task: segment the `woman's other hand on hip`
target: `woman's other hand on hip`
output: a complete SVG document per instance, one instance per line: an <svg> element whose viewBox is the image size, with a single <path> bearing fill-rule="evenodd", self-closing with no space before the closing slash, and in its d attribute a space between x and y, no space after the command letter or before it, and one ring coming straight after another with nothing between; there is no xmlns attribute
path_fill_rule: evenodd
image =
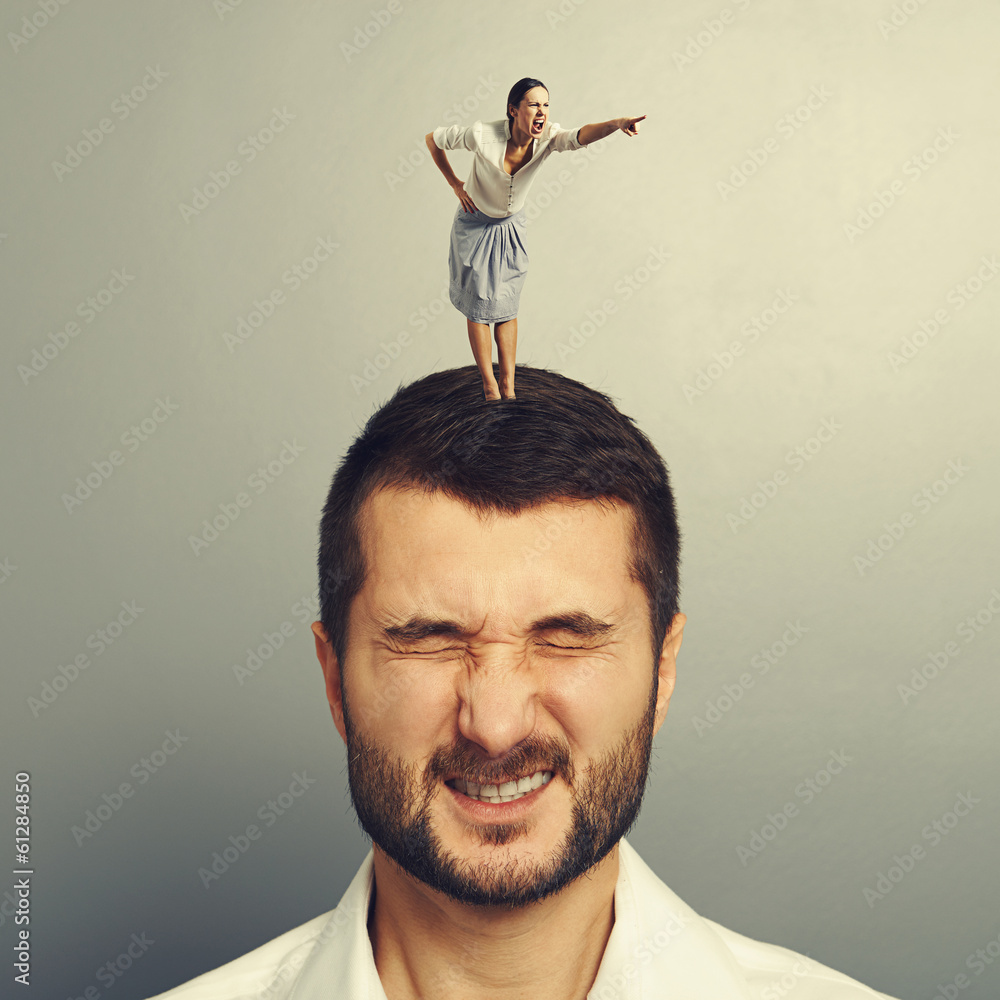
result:
<svg viewBox="0 0 1000 1000"><path fill-rule="evenodd" d="M476 212L477 208L469 194L465 191L464 182L459 182L452 186L463 207L463 210L468 213Z"/></svg>

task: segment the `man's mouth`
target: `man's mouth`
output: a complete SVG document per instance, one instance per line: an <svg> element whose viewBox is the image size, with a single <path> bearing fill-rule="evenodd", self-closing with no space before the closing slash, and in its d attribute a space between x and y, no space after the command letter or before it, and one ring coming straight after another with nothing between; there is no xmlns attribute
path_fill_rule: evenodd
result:
<svg viewBox="0 0 1000 1000"><path fill-rule="evenodd" d="M474 800L496 804L514 801L527 795L548 783L553 778L553 772L540 770L529 776L523 777L515 781L509 781L498 785L480 784L459 778L450 779L445 782L448 786Z"/></svg>

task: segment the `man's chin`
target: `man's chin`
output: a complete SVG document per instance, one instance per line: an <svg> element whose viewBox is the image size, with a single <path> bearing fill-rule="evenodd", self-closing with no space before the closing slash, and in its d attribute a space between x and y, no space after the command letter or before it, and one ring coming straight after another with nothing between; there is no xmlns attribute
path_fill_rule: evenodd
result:
<svg viewBox="0 0 1000 1000"><path fill-rule="evenodd" d="M514 825L494 825L484 827L469 827L457 838L431 836L424 851L403 858L392 857L403 870L432 889L466 905L515 909L537 902L561 890L590 867L580 865L580 858L573 859L566 834L546 841L547 845L558 844L556 849L536 841L539 831L525 831Z"/></svg>
<svg viewBox="0 0 1000 1000"><path fill-rule="evenodd" d="M432 880L425 880L430 887L445 894L455 901L472 906L517 909L538 901L563 889L568 880L558 877L558 862L540 863L533 858L518 856L518 852L499 847L492 849L486 857L456 859L444 858Z"/></svg>
<svg viewBox="0 0 1000 1000"><path fill-rule="evenodd" d="M470 830L464 842L455 845L454 849L446 842L442 843L442 856L452 858L460 867L464 862L470 869L495 870L507 870L519 872L538 872L557 866L564 851L565 835L547 839L537 836L537 831L528 832L517 828L492 826L478 830Z"/></svg>

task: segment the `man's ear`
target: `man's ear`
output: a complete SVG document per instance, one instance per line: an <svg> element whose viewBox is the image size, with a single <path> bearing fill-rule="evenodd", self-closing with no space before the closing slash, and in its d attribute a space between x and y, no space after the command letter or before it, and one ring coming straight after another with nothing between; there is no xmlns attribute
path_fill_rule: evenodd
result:
<svg viewBox="0 0 1000 1000"><path fill-rule="evenodd" d="M673 618L664 640L658 666L658 690L654 724L654 734L658 731L665 718L676 680L676 658L681 646L686 616L678 612Z"/></svg>
<svg viewBox="0 0 1000 1000"><path fill-rule="evenodd" d="M344 721L342 681L339 661L322 623L317 621L311 625L315 640L316 653L324 675L328 702L335 725L345 744L348 743Z"/></svg>

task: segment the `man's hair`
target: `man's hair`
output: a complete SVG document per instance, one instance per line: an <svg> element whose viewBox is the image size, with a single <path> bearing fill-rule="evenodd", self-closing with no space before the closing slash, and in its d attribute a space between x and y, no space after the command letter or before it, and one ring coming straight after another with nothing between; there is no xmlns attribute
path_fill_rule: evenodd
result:
<svg viewBox="0 0 1000 1000"><path fill-rule="evenodd" d="M481 513L514 515L552 501L589 501L624 506L632 512L632 574L648 597L655 667L664 638L679 605L679 533L667 469L651 442L604 394L552 371L524 366L516 367L517 398L496 402L483 400L481 375L473 365L434 373L403 387L371 417L335 472L322 517L318 558L321 620L343 669L351 603L363 586L366 572L361 522L366 501L382 488L402 488L439 491Z"/></svg>
<svg viewBox="0 0 1000 1000"><path fill-rule="evenodd" d="M522 78L513 85L508 95L506 109L506 116L509 122L513 120L510 110L510 105L518 107L528 91L536 87L542 87L548 94L548 89L542 81L532 78Z"/></svg>

